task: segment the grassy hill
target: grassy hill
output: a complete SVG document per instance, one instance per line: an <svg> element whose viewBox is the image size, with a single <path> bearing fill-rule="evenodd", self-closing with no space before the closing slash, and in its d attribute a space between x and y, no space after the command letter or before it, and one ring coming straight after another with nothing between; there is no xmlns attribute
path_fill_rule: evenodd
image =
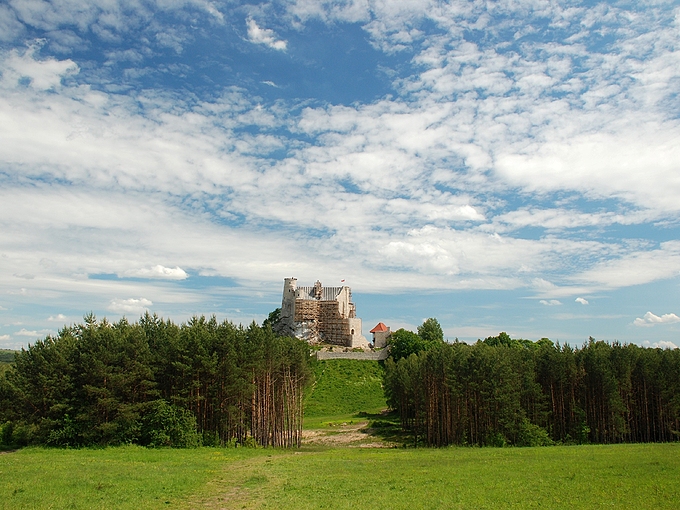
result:
<svg viewBox="0 0 680 510"><path fill-rule="evenodd" d="M0 376L10 367L10 364L14 362L14 357L15 351L11 350L4 349L0 349Z"/></svg>
<svg viewBox="0 0 680 510"><path fill-rule="evenodd" d="M0 349L0 363L10 363L14 362L14 356L16 351L12 350L2 349Z"/></svg>
<svg viewBox="0 0 680 510"><path fill-rule="evenodd" d="M338 359L333 360L315 361L313 367L316 381L306 398L305 405L305 419L327 417L351 416L361 412L366 413L376 413L387 407L382 387L382 368L377 361L351 360Z"/></svg>

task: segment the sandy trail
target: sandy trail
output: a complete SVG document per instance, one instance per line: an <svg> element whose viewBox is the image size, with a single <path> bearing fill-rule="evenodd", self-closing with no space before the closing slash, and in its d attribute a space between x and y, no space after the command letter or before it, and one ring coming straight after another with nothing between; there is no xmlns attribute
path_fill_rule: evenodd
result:
<svg viewBox="0 0 680 510"><path fill-rule="evenodd" d="M354 423L342 423L337 426L328 428L318 429L303 430L302 437L302 445L320 445L332 447L341 447L381 448L392 447L392 445L371 434L373 430L369 428L367 420Z"/></svg>

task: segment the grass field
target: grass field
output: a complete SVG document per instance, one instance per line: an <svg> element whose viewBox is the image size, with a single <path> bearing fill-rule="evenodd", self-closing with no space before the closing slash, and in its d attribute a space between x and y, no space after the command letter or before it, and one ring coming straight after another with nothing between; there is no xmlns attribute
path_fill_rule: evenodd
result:
<svg viewBox="0 0 680 510"><path fill-rule="evenodd" d="M0 509L122 509L189 508L216 509L257 508L332 509L367 508L376 509L495 508L587 508L662 509L680 508L680 444L545 447L539 448L362 448L368 444L409 444L395 432L395 418L379 413L385 406L378 363L335 359L315 364L316 384L307 396L306 431L316 437L300 450L198 448L194 450L150 449L130 446L117 448L69 450L31 448L0 454ZM369 423L373 434L357 429ZM343 433L349 440L338 443Z"/></svg>
<svg viewBox="0 0 680 510"><path fill-rule="evenodd" d="M26 448L15 452L0 454L0 509L42 508L69 509L125 509L182 508L187 497L202 490L208 482L218 476L225 467L223 452L205 448L193 450L168 449L156 450L133 446L116 448L72 450L60 449ZM241 462L248 452L244 450L231 450L229 463Z"/></svg>
<svg viewBox="0 0 680 510"><path fill-rule="evenodd" d="M528 448L369 449L365 448L282 450L247 449L147 450L136 446L98 450L63 450L27 449L0 456L0 508L293 508L297 509L370 507L374 509L429 508L601 508L657 509L680 507L680 444L651 444L646 445L583 446Z"/></svg>

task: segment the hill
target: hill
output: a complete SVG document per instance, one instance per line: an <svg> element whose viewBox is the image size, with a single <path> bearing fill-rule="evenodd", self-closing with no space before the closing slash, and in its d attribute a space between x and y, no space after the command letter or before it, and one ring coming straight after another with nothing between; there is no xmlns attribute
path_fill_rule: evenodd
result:
<svg viewBox="0 0 680 510"><path fill-rule="evenodd" d="M10 363L14 362L14 356L16 351L12 350L4 349L0 349L0 363Z"/></svg>
<svg viewBox="0 0 680 510"><path fill-rule="evenodd" d="M15 351L11 350L4 349L0 349L0 376L5 373L5 372L10 366L14 361L14 357Z"/></svg>
<svg viewBox="0 0 680 510"><path fill-rule="evenodd" d="M386 408L386 403L382 385L382 368L378 361L351 360L339 359L336 360L315 361L313 367L315 378L315 383L306 397L305 406L305 418L333 417L361 413L376 413Z"/></svg>

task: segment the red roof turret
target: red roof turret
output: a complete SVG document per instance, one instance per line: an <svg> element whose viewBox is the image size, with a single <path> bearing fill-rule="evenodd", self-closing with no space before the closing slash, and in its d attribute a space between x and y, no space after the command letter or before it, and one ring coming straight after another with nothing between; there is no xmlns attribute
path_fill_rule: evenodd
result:
<svg viewBox="0 0 680 510"><path fill-rule="evenodd" d="M385 332L389 331L389 329L384 323L380 322L369 332L372 333L381 332Z"/></svg>

